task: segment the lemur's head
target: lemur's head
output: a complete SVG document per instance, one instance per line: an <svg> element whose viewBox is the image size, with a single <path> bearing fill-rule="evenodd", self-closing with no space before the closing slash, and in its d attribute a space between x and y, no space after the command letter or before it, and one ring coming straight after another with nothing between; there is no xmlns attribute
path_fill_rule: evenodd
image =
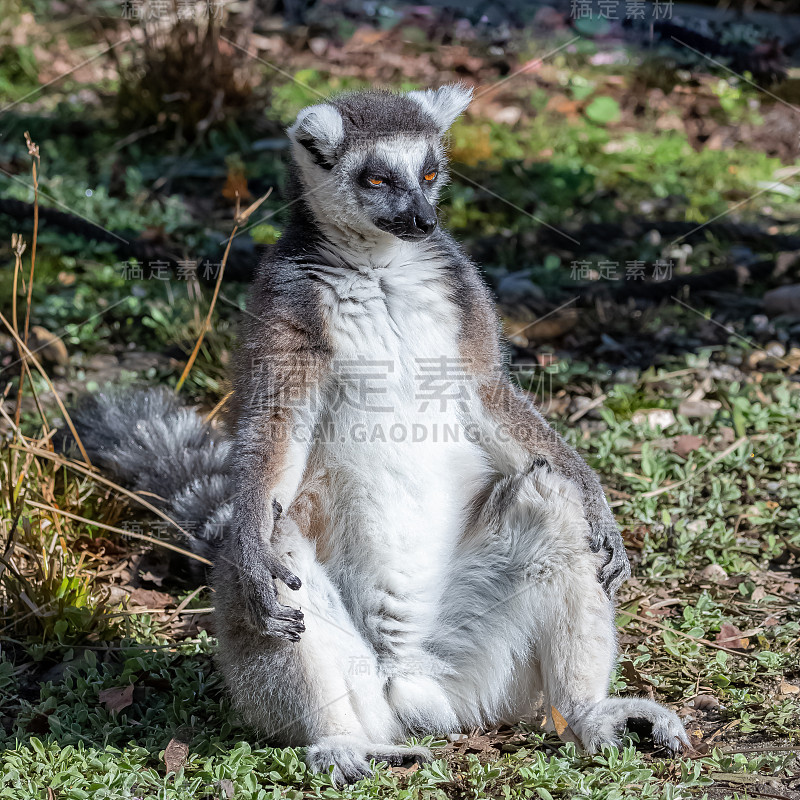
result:
<svg viewBox="0 0 800 800"><path fill-rule="evenodd" d="M291 139L294 159L299 168L305 198L323 230L335 230L349 239L373 241L395 237L408 241L423 240L435 230L437 223L435 207L441 187L447 182L446 161L442 139L453 122L467 107L471 99L471 90L458 85L449 85L436 90L416 91L405 94L376 91L352 93L303 109L288 132Z"/></svg>

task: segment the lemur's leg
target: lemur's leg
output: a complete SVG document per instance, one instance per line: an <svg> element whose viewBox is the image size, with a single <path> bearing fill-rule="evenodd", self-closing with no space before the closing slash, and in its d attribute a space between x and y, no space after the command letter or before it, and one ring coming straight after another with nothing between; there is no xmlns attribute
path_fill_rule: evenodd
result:
<svg viewBox="0 0 800 800"><path fill-rule="evenodd" d="M278 585L279 602L302 610L306 627L298 642L255 634L251 627L231 621L241 617L241 599L233 571L226 575L226 564L218 566L217 609L228 618L228 624L220 628L217 659L231 692L233 703L243 720L265 734L268 740L287 745L308 747L306 760L312 771L325 772L332 768L335 783L351 783L371 774L370 759L397 765L409 761L426 761L431 757L427 748L397 746L403 736L396 719L384 696L383 682L373 650L357 631L336 590L316 558L313 544L303 536L289 517L282 521L275 553L290 569L303 576L303 586L295 592Z"/></svg>
<svg viewBox="0 0 800 800"><path fill-rule="evenodd" d="M529 472L500 479L490 491L465 538L461 559L444 594L451 601L444 609L437 636L430 645L456 668L445 684L464 727L530 717L531 703L540 693L546 714L553 707L567 720L588 751L596 751L603 744L617 744L628 719L644 720L652 725L654 741L676 751L689 741L677 715L648 700L607 697L609 681L616 654L613 602L607 597L597 573L603 557L591 550L580 494L572 483L556 475L547 465L538 465Z"/></svg>

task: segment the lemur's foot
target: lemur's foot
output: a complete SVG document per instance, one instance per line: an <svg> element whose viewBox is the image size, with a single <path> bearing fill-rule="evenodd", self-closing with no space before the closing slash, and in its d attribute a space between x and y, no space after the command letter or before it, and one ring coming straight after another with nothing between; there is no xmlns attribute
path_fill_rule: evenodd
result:
<svg viewBox="0 0 800 800"><path fill-rule="evenodd" d="M430 676L410 674L392 677L387 688L387 701L408 732L420 733L441 730L455 729L458 725L458 720L446 693L437 680Z"/></svg>
<svg viewBox="0 0 800 800"><path fill-rule="evenodd" d="M640 698L607 698L591 708L575 727L586 750L591 753L598 752L603 745L620 745L622 735L629 723L633 725L643 724L651 728L652 739L657 746L667 748L672 755L679 753L685 748L691 748L690 741L682 723L675 713L652 701Z"/></svg>
<svg viewBox="0 0 800 800"><path fill-rule="evenodd" d="M342 736L334 736L325 738L307 749L305 760L312 772L320 773L331 772L332 781L338 786L354 783L373 774L369 761L383 762L391 766L400 766L413 763L428 763L433 757L429 749L421 746L405 746L369 743L354 737Z"/></svg>
<svg viewBox="0 0 800 800"><path fill-rule="evenodd" d="M610 526L594 532L590 541L590 548L595 552L602 551L605 556L605 561L598 574L599 581L609 597L614 597L619 589L631 574L630 563L626 553L623 541L617 529Z"/></svg>

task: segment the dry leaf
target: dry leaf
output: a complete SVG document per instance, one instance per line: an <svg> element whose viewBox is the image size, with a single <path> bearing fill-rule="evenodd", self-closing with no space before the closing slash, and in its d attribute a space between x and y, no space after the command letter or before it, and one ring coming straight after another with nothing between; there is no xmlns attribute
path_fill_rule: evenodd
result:
<svg viewBox="0 0 800 800"><path fill-rule="evenodd" d="M678 455L683 458L703 445L704 441L702 437L694 435L679 435L675 437L672 446L672 450Z"/></svg>
<svg viewBox="0 0 800 800"><path fill-rule="evenodd" d="M147 608L156 609L163 609L177 604L172 596L166 593L155 590L151 590L139 588L136 588L131 591L130 596L131 600L136 604Z"/></svg>
<svg viewBox="0 0 800 800"><path fill-rule="evenodd" d="M716 584L724 583L728 579L728 575L724 568L717 564L709 564L700 573L702 578Z"/></svg>
<svg viewBox="0 0 800 800"><path fill-rule="evenodd" d="M723 623L718 634L716 636L715 641L731 649L739 649L746 650L749 645L749 639L743 636L742 631L734 625L730 623Z"/></svg>
<svg viewBox="0 0 800 800"><path fill-rule="evenodd" d="M767 595L766 591L762 586L758 586L753 592L750 598L751 602L756 603L763 599Z"/></svg>
<svg viewBox="0 0 800 800"><path fill-rule="evenodd" d="M715 696L702 694L697 696L691 701L694 709L705 711L716 709L720 706L719 700Z"/></svg>
<svg viewBox="0 0 800 800"><path fill-rule="evenodd" d="M569 726L565 719L555 707L551 706L551 713L556 733L561 737Z"/></svg>
<svg viewBox="0 0 800 800"><path fill-rule="evenodd" d="M113 712L118 712L131 705L133 701L134 684L130 684L125 687L117 687L100 691L98 698L100 702L104 704L106 710Z"/></svg>
<svg viewBox="0 0 800 800"><path fill-rule="evenodd" d="M228 170L225 186L222 191L222 195L227 199L232 200L249 200L252 196L248 188L246 178L243 170L238 167L233 167Z"/></svg>
<svg viewBox="0 0 800 800"><path fill-rule="evenodd" d="M189 748L188 744L177 739L172 738L165 749L164 760L166 765L167 773L177 773L185 764L188 758L189 752Z"/></svg>
<svg viewBox="0 0 800 800"><path fill-rule="evenodd" d="M391 768L391 772L396 775L401 776L407 776L417 771L420 767L419 763L414 763L407 767L400 766L396 766Z"/></svg>

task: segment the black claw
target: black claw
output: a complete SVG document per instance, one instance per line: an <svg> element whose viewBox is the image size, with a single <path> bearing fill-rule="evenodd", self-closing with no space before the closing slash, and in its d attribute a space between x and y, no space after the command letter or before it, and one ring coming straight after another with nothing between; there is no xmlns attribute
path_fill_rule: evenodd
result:
<svg viewBox="0 0 800 800"><path fill-rule="evenodd" d="M284 582L289 588L296 591L300 589L302 585L300 579L292 575L288 575Z"/></svg>

